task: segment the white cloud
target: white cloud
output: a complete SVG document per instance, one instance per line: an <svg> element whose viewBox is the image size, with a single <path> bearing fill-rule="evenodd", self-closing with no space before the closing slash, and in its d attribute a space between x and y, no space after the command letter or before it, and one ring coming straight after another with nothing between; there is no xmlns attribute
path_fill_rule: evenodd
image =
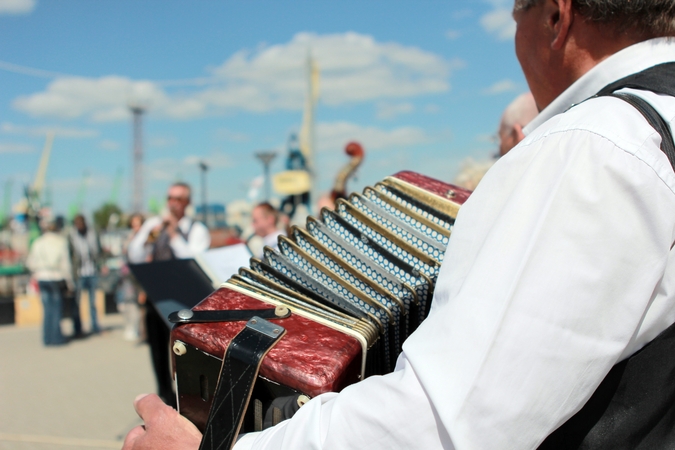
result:
<svg viewBox="0 0 675 450"><path fill-rule="evenodd" d="M206 163L210 170L232 167L233 163L230 157L226 153L215 151L206 156L190 154L182 158L163 158L154 160L148 163L145 168L150 179L164 181L175 181L180 176L190 173L197 173L199 170L199 163L203 161Z"/></svg>
<svg viewBox="0 0 675 450"><path fill-rule="evenodd" d="M179 142L175 137L171 136L153 136L148 139L148 147L162 148L174 146Z"/></svg>
<svg viewBox="0 0 675 450"><path fill-rule="evenodd" d="M414 111L415 108L413 104L409 103L378 103L376 115L378 119L391 119L397 116L404 114L408 114Z"/></svg>
<svg viewBox="0 0 675 450"><path fill-rule="evenodd" d="M450 29L445 32L445 37L450 40L454 40L458 39L461 35L462 34L460 31L452 29Z"/></svg>
<svg viewBox="0 0 675 450"><path fill-rule="evenodd" d="M114 151L119 150L120 146L119 142L111 140L103 140L99 142L98 147L104 150L110 151Z"/></svg>
<svg viewBox="0 0 675 450"><path fill-rule="evenodd" d="M0 143L0 154L6 154L11 153L15 154L24 153L31 153L35 151L35 147L31 145L18 143Z"/></svg>
<svg viewBox="0 0 675 450"><path fill-rule="evenodd" d="M35 9L36 5L36 0L0 0L0 14L14 15L27 14L31 13Z"/></svg>
<svg viewBox="0 0 675 450"><path fill-rule="evenodd" d="M57 117L63 119L73 119L83 117L88 117L95 122L104 122L125 120L130 117L129 104L141 104L149 108L164 111L168 115L183 118L190 113L184 108L184 102L179 98L171 100L164 91L150 81L134 81L125 77L115 76L108 76L96 79L77 77L67 77L59 78L49 84L46 91L14 99L13 106L17 109L34 116L42 116Z"/></svg>
<svg viewBox="0 0 675 450"><path fill-rule="evenodd" d="M424 112L430 114L434 114L439 112L441 108L438 105L434 104L426 104L424 108Z"/></svg>
<svg viewBox="0 0 675 450"><path fill-rule="evenodd" d="M504 79L483 90L482 93L485 95L495 95L507 92L511 92L518 89L518 85L513 81L508 79Z"/></svg>
<svg viewBox="0 0 675 450"><path fill-rule="evenodd" d="M52 179L50 178L48 182L49 186L55 190L64 191L73 191L78 190L84 185L88 190L93 189L107 189L111 188L113 183L112 179L109 175L98 173L94 174L86 172L83 177L60 178Z"/></svg>
<svg viewBox="0 0 675 450"><path fill-rule="evenodd" d="M430 142L431 138L421 128L413 127L403 127L387 130L376 127L368 126L368 127L348 122L334 122L330 123L320 123L316 126L318 151L342 151L345 145L351 141L357 141L364 146L365 151L386 149L398 147L407 147Z"/></svg>
<svg viewBox="0 0 675 450"><path fill-rule="evenodd" d="M250 136L244 133L238 132L224 128L216 130L215 135L216 139L228 141L233 142L246 142L250 140Z"/></svg>
<svg viewBox="0 0 675 450"><path fill-rule="evenodd" d="M32 136L45 136L47 133L52 132L58 137L65 138L92 138L98 136L99 132L97 130L89 129L69 128L57 126L26 126L13 124L8 122L0 123L0 132L5 133Z"/></svg>
<svg viewBox="0 0 675 450"><path fill-rule="evenodd" d="M487 13L480 18L480 23L485 31L495 36L500 40L508 40L514 37L516 29L516 25L513 19L511 10L502 6L496 6L493 10Z"/></svg>
<svg viewBox="0 0 675 450"><path fill-rule="evenodd" d="M473 12L469 9L463 9L457 11L453 13L451 17L455 20L460 20L465 19L473 15Z"/></svg>
<svg viewBox="0 0 675 450"><path fill-rule="evenodd" d="M320 71L320 97L323 104L334 105L388 99L402 99L428 94L447 92L450 88L449 78L453 70L465 66L461 60L449 60L425 50L392 42L382 43L367 35L349 32L340 34L320 35L309 33L298 33L287 43L261 47L253 51L240 50L211 71L212 75L207 86L203 77L190 88L183 85L179 94L170 92L169 87L176 84L129 79L118 75L98 78L62 77L51 82L44 91L14 99L13 107L34 116L47 116L69 119L85 117L100 122L125 120L129 118L128 103L141 102L154 115L181 120L232 111L266 112L276 110L301 110L306 90L305 67L308 51L312 54Z"/></svg>
<svg viewBox="0 0 675 450"><path fill-rule="evenodd" d="M300 108L305 90L304 68L308 51L316 61L321 74L321 98L324 103L332 105L384 98L400 98L448 91L449 87L448 78L452 70L460 65L460 61L448 61L439 56L415 47L409 47L396 43L380 43L370 36L351 32L341 34L321 35L310 33L297 33L289 43L264 47L254 52L240 51L214 70L215 74L229 81L232 87L240 91L237 97L231 96L234 92L222 91L227 101L238 100L238 96L251 99L261 107Z"/></svg>
<svg viewBox="0 0 675 450"><path fill-rule="evenodd" d="M473 139L477 142L484 143L495 144L499 141L499 137L496 133L486 134L487 133L483 133L481 134L477 134Z"/></svg>
<svg viewBox="0 0 675 450"><path fill-rule="evenodd" d="M199 162L204 162L208 166L209 170L216 169L232 167L233 165L232 159L226 154L222 152L215 151L205 157L201 156L194 155L188 156L184 159L184 164L198 166Z"/></svg>

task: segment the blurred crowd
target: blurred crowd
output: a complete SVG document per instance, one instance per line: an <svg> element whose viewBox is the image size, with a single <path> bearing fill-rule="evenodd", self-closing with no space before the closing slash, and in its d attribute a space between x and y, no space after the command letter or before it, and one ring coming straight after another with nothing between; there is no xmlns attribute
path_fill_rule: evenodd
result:
<svg viewBox="0 0 675 450"><path fill-rule="evenodd" d="M165 210L160 214L147 218L139 212L110 218L109 222L115 226L97 231L82 214L75 215L69 227L61 217L43 219L41 223L42 235L32 243L26 263L39 290L44 310L43 339L45 345L63 345L70 340L101 333L96 302L96 289L103 288L108 296L114 297L117 310L123 314L125 321L124 340L143 342L148 338L148 329L154 332L160 319L145 307L146 295L129 270L129 265L164 260L190 258L209 249L245 243L252 256L262 258L264 247L277 248L278 236L287 234L292 223L305 221L293 219L269 202L258 203L249 210L245 234L240 226L222 226L209 229L191 213L191 187L179 181L168 187ZM528 92L518 96L504 111L497 130L498 151L488 159L480 161L467 158L453 183L471 190L475 189L482 178L491 166L524 138L523 129L538 113L532 94ZM363 149L357 143L350 143L353 162L345 170L354 170L363 157ZM59 325L64 313L72 320L72 335L64 336ZM89 321L84 328L80 314L81 303L86 297ZM332 207L337 196L333 194L320 197L320 207Z"/></svg>

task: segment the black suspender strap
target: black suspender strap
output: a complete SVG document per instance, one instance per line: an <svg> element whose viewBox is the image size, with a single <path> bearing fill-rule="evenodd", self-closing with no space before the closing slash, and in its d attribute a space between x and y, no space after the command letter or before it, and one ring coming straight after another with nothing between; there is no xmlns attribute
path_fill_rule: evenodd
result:
<svg viewBox="0 0 675 450"><path fill-rule="evenodd" d="M650 124L662 137L661 149L667 156L673 168L675 169L675 146L669 125L647 101L635 95L627 93L617 93L617 91L627 88L652 92L675 97L675 63L665 63L648 69L642 72L629 76L612 83L601 90L593 97L612 96L624 100L640 112Z"/></svg>
<svg viewBox="0 0 675 450"><path fill-rule="evenodd" d="M244 416L262 360L271 348L275 345L285 332L283 327L260 318L255 317L248 321L244 328L230 343L223 359L222 367L200 447L199 450L230 450L233 446L242 424Z"/></svg>
<svg viewBox="0 0 675 450"><path fill-rule="evenodd" d="M660 134L662 139L660 147L662 151L666 154L672 166L675 170L675 146L670 128L658 112L647 102L643 99L635 95L626 93L612 93L611 96L621 99L630 104L641 113L654 129Z"/></svg>
<svg viewBox="0 0 675 450"><path fill-rule="evenodd" d="M547 437L537 450L632 450L675 449L675 324L672 324L642 349L613 367L582 409ZM595 96L613 96L627 102L639 111L662 138L661 149L667 156L675 170L675 146L669 125L648 102L638 96L617 91L627 88L649 91L675 97L675 62L656 66L608 85Z"/></svg>
<svg viewBox="0 0 675 450"><path fill-rule="evenodd" d="M672 76L675 76L675 61L654 66L641 72L628 76L610 84L599 91L595 96L605 96L622 89L628 88L648 91L660 94L675 96L675 81Z"/></svg>

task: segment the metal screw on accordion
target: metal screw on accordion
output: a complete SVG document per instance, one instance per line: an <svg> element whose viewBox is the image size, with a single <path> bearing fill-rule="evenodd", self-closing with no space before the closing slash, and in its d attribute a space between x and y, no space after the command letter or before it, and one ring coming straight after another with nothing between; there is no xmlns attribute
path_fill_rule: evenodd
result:
<svg viewBox="0 0 675 450"><path fill-rule="evenodd" d="M182 341L176 340L173 345L173 351L177 356L181 356L187 353L187 348L185 344Z"/></svg>
<svg viewBox="0 0 675 450"><path fill-rule="evenodd" d="M368 244L369 242L369 240L367 236L363 235L361 236L361 240L364 244Z"/></svg>
<svg viewBox="0 0 675 450"><path fill-rule="evenodd" d="M298 406L301 407L305 404L310 401L310 398L308 396L304 395L300 395L299 397L298 395L297 402Z"/></svg>
<svg viewBox="0 0 675 450"><path fill-rule="evenodd" d="M446 197L450 198L454 198L456 196L456 192L452 190L448 190L445 195Z"/></svg>
<svg viewBox="0 0 675 450"><path fill-rule="evenodd" d="M256 324L257 322L257 320L255 319L251 319L250 322L252 324Z"/></svg>
<svg viewBox="0 0 675 450"><path fill-rule="evenodd" d="M279 317L282 317L288 314L288 308L284 306L277 306L275 309L275 315Z"/></svg>
<svg viewBox="0 0 675 450"><path fill-rule="evenodd" d="M178 310L177 316L181 319L186 320L191 318L194 316L194 312L192 310L188 309L183 309L179 311Z"/></svg>
<svg viewBox="0 0 675 450"><path fill-rule="evenodd" d="M274 330L273 328L273 333L276 334L277 334L281 331L277 328L275 328Z"/></svg>

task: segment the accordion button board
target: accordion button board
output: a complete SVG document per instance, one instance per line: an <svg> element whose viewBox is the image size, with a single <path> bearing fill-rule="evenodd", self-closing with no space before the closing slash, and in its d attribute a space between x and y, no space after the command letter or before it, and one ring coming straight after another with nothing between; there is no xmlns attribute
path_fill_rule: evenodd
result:
<svg viewBox="0 0 675 450"><path fill-rule="evenodd" d="M429 312L435 284L458 210L471 192L413 172L400 172L363 191L336 202L335 210L323 209L317 218L309 217L305 228L294 227L288 237L279 237L279 251L266 247L263 259L255 259L193 309L199 311L240 310L285 307L291 312L289 317L269 320L287 329L286 334L266 356L260 365L259 380L252 395L257 404L269 405L275 398L286 395L305 395L311 397L330 391L337 392L367 376L387 373L393 370L404 341L419 325ZM216 385L219 364L230 342L245 327L245 322L229 322L176 324L170 338L185 344L188 351L185 355L172 355L180 412L202 429Z"/></svg>

